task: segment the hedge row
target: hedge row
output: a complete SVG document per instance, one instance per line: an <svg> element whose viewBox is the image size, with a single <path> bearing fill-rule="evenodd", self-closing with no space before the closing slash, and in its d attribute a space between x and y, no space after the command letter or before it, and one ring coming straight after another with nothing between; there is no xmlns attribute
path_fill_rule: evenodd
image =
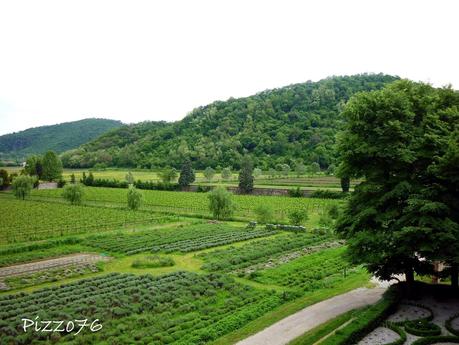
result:
<svg viewBox="0 0 459 345"><path fill-rule="evenodd" d="M445 327L448 331L456 336L459 336L459 329L457 329L453 328L452 323L453 320L457 318L459 318L459 313L458 313L454 315L447 320L446 319L445 326Z"/></svg>
<svg viewBox="0 0 459 345"><path fill-rule="evenodd" d="M453 336L431 336L429 337L421 338L413 342L412 345L428 345L440 343L459 343L459 337Z"/></svg>

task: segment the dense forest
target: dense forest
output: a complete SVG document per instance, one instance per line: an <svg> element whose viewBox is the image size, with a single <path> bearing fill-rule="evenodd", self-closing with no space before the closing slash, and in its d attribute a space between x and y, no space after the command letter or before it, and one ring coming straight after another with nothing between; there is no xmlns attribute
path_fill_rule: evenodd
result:
<svg viewBox="0 0 459 345"><path fill-rule="evenodd" d="M65 167L84 168L96 166L111 166L152 168L168 166L179 167L186 157L190 158L195 168L231 166L238 169L243 155L250 154L254 159L256 166L266 169L277 164L287 164L291 166L300 161L306 164L317 162L322 168L326 168L335 161L335 135L342 125L341 110L343 106L352 95L362 91L377 90L399 78L381 74L363 74L354 76L332 77L316 82L307 82L261 92L249 97L219 101L195 109L182 120L173 123L159 122L146 122L122 127L105 134L79 148L65 152L61 157Z"/></svg>
<svg viewBox="0 0 459 345"><path fill-rule="evenodd" d="M0 136L0 158L7 159L22 159L31 154L41 154L50 150L60 153L77 147L95 138L108 131L122 126L123 124L119 121L104 119L90 118L77 121L58 124L54 125L31 128L20 132L8 134Z"/></svg>

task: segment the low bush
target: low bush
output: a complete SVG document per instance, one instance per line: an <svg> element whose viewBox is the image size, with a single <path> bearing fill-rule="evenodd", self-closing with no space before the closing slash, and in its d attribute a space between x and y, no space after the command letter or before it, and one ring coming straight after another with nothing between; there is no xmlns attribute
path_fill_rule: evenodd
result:
<svg viewBox="0 0 459 345"><path fill-rule="evenodd" d="M156 255L151 255L143 258L134 260L131 266L131 267L136 268L142 268L140 269L147 268L171 267L175 265L175 263L173 259L169 257L163 257Z"/></svg>
<svg viewBox="0 0 459 345"><path fill-rule="evenodd" d="M405 331L400 327L399 327L393 323L389 322L387 322L383 324L383 326L393 331L399 335L401 337L400 338L390 343L385 344L387 345L402 345L406 342L407 338L407 335Z"/></svg>
<svg viewBox="0 0 459 345"><path fill-rule="evenodd" d="M341 192L326 190L320 190L320 189L312 192L310 195L311 198L330 199L343 199L347 197L349 195L346 193Z"/></svg>
<svg viewBox="0 0 459 345"><path fill-rule="evenodd" d="M303 197L304 195L303 191L299 188L301 187L296 187L298 188L288 190L288 195L291 197Z"/></svg>

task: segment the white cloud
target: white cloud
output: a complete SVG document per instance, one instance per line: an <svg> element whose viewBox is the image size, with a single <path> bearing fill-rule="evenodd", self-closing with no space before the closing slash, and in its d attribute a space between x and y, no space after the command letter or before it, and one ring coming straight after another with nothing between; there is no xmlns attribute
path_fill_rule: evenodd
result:
<svg viewBox="0 0 459 345"><path fill-rule="evenodd" d="M118 119L128 123L146 120L178 120L195 107L217 100L249 95L262 90L308 80L316 80L332 75L352 74L366 72L381 72L429 82L439 86L450 83L459 88L459 49L457 43L459 6L457 1L264 1L62 1L5 1L0 1L0 134L34 126L74 120L92 116Z"/></svg>

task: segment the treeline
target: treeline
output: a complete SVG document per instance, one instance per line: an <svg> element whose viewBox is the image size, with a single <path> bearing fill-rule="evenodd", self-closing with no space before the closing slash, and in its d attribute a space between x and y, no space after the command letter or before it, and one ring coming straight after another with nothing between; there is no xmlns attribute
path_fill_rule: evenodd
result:
<svg viewBox="0 0 459 345"><path fill-rule="evenodd" d="M105 134L93 141L84 145L77 149L65 152L61 157L65 167L74 168L107 167L147 168L152 169L162 168L167 166L179 168L185 158L189 157L195 169L231 167L238 170L243 156L249 154L253 157L255 166L265 170L284 164L294 167L300 164L310 166L314 163L324 170L335 163L337 158L334 151L335 135L342 125L341 111L343 106L352 95L359 92L379 89L398 78L382 74L372 75L361 75L329 78L316 82L308 82L262 92L249 97L215 102L209 105L195 109L182 120L174 123L158 122L146 122L122 127Z"/></svg>

